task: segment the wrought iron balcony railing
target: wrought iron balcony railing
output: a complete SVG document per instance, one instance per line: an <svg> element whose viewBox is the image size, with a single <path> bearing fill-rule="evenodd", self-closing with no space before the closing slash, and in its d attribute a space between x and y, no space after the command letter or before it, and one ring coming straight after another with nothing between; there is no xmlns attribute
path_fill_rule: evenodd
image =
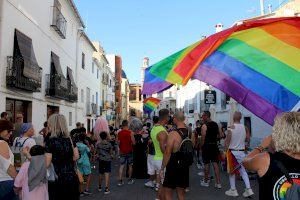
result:
<svg viewBox="0 0 300 200"><path fill-rule="evenodd" d="M66 78L61 75L57 74L47 74L46 77L46 96L50 96L51 97L65 100L70 101L70 87L68 87L72 84Z"/></svg>
<svg viewBox="0 0 300 200"><path fill-rule="evenodd" d="M27 63L29 62L30 64L30 70L34 75L37 78L29 78L25 76L24 76L23 72L24 68L24 60L22 57L18 57L8 56L7 59L6 81L6 83L7 87L20 89L32 92L40 92L41 87L42 73L42 68L37 65L37 64L30 61L26 61Z"/></svg>
<svg viewBox="0 0 300 200"><path fill-rule="evenodd" d="M69 97L69 101L72 102L77 102L78 100L78 88L75 86L71 84L73 83L69 82L69 92L70 90Z"/></svg>
<svg viewBox="0 0 300 200"><path fill-rule="evenodd" d="M67 22L66 20L62 14L59 8L55 6L53 8L53 18L51 27L53 27L55 31L59 34L61 38L65 39L66 37L66 32Z"/></svg>

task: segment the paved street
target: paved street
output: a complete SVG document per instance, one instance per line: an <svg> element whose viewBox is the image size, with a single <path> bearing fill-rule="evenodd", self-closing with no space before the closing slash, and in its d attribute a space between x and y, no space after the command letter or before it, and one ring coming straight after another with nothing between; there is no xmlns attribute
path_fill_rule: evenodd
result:
<svg viewBox="0 0 300 200"><path fill-rule="evenodd" d="M155 200L155 193L153 189L148 188L144 187L145 180L136 180L133 185L129 185L125 184L121 187L117 186L117 168L116 164L113 168L113 175L111 181L111 193L107 195L104 195L103 192L98 192L97 188L98 178L94 175L92 180L93 184L91 190L93 193L92 195L83 197L80 199L87 200L105 199L109 199L116 200L114 199L131 200ZM200 177L201 176L197 175L198 171L195 166L192 166L190 176L190 192L188 192L186 196L188 200L200 199L204 200L215 199L215 200L219 199L226 200L233 199L237 200L242 199L246 199L241 196L244 189L244 185L243 181L239 180L237 182L237 188L240 196L237 198L233 198L227 197L224 193L229 187L229 181L227 176L223 171L222 178L222 184L223 188L220 190L218 190L213 187L214 183L208 188L200 187ZM258 194L258 185L255 179L251 181L254 193ZM258 199L257 195L251 198L254 199ZM96 169L93 173L96 174Z"/></svg>

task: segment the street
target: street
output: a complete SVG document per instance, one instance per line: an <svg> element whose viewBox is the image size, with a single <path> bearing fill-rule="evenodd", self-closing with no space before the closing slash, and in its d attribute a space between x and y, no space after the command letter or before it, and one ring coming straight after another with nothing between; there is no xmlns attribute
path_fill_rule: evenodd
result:
<svg viewBox="0 0 300 200"><path fill-rule="evenodd" d="M135 184L131 185L124 184L123 186L117 186L117 169L118 171L117 163L114 163L114 166L112 166L111 188L111 193L107 195L104 195L103 192L98 192L98 179L96 170L93 171L92 185L91 189L92 195L81 197L82 200L86 200L107 199L116 200L120 199L125 200L155 200L155 193L154 189L146 188L144 185L145 180L135 180ZM224 200L235 199L235 200L246 199L242 195L244 188L244 184L242 180L237 180L237 189L239 193L239 197L235 198L226 196L225 191L229 189L229 180L227 174L224 172L222 172L222 180L221 178L223 188L219 190L214 188L214 180L209 188L203 187L200 186L200 181L202 177L196 174L200 171L196 169L195 165L192 165L190 172L190 191L186 195L186 199L190 200L199 199L203 200L216 199L220 199ZM258 199L258 184L256 180L251 180L251 185L253 190L255 194L251 199ZM174 200L176 197L174 193Z"/></svg>

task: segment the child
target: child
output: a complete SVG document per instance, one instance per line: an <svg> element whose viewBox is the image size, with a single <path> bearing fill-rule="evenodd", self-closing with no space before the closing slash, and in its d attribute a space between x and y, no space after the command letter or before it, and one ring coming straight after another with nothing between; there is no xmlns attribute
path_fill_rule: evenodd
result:
<svg viewBox="0 0 300 200"><path fill-rule="evenodd" d="M101 132L100 135L101 141L98 145L97 143L97 147L99 158L99 185L98 190L101 191L101 188L103 176L104 173L105 179L105 187L104 194L109 194L110 192L109 187L111 168L111 164L113 149L113 147L109 141L107 141L107 137L108 137L106 132Z"/></svg>
<svg viewBox="0 0 300 200"><path fill-rule="evenodd" d="M80 135L79 133L78 140L79 140L76 144L78 148L79 152L81 156L80 157L77 161L77 166L80 172L83 176L87 176L86 184L86 188L83 192L83 184L80 185L80 196L83 196L84 194L88 195L92 194L89 190L90 183L91 179L91 166L89 158L88 153L90 153L90 149L89 148L85 143L86 136L85 133L81 133Z"/></svg>
<svg viewBox="0 0 300 200"><path fill-rule="evenodd" d="M27 155L31 161L25 161L21 167L20 171L16 178L14 183L15 189L18 192L23 191L19 195L21 200L33 200L31 199L47 200L49 199L48 192L47 180L46 175L46 166L45 151L44 147L39 145L34 145L31 149L28 156L28 148L24 151Z"/></svg>

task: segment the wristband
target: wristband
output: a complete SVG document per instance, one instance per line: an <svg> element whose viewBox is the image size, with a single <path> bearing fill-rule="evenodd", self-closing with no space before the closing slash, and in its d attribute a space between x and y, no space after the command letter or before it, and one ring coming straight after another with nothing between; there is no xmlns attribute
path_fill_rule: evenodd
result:
<svg viewBox="0 0 300 200"><path fill-rule="evenodd" d="M256 149L260 151L261 154L264 150L265 149L261 146L256 147L253 149Z"/></svg>

